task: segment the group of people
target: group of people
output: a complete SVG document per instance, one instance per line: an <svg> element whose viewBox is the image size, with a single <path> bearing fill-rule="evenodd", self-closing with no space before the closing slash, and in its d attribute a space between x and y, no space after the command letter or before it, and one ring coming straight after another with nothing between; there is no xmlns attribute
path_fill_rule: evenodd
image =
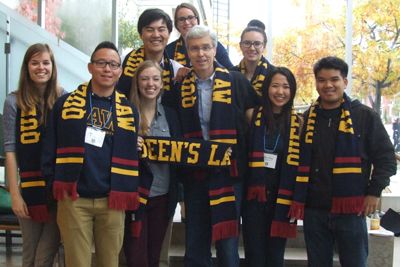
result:
<svg viewBox="0 0 400 267"><path fill-rule="evenodd" d="M181 36L177 41L167 44L173 25L171 18L162 10L155 8L145 10L138 19L138 29L143 46L129 53L122 62L115 45L107 41L100 43L92 53L88 67L92 79L68 93L57 84L57 70L52 50L45 44L35 44L29 47L23 60L18 88L6 98L4 109L4 126L7 178L12 198L12 207L20 222L23 238L23 266L51 266L61 241L65 251L65 262L68 267L91 267L92 247L94 241L96 266L118 266L120 250L124 251L128 266L160 266L164 254L168 255L172 219L178 200L185 202L185 266L212 266L211 245L215 243L218 266L239 267L238 244L241 224L245 251L246 266L283 266L286 240L296 235L298 220L304 220L304 230L309 266L331 266L336 243L342 266L366 266L368 251L368 238L365 217L376 210L381 192L389 183L389 178L397 172L393 146L377 113L346 94L348 66L341 58L325 56L314 64L315 84L319 97L304 114L298 114L293 105L297 89L295 75L287 68L273 65L263 57L267 42L264 24L254 19L241 33L240 47L244 57L237 66L233 66L226 51L209 28L200 25L199 13L192 4L182 3L176 9L174 23Z"/></svg>

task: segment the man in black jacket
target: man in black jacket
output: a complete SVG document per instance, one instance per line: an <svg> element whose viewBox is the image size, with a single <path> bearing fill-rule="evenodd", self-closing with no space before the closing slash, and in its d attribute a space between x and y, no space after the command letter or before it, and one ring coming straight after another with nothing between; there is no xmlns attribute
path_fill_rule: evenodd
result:
<svg viewBox="0 0 400 267"><path fill-rule="evenodd" d="M316 86L319 96L318 103L306 112L304 142L310 144L309 183L308 181L304 218L304 232L308 256L309 266L332 266L333 251L334 243L337 243L341 266L366 266L368 253L368 236L365 217L377 209L381 192L389 183L390 177L396 173L396 164L393 147L378 114L357 100L352 101L344 92L348 82L347 78L348 66L343 60L336 57L327 57L319 60L314 66L314 73L316 81ZM309 126L310 120L314 120L312 130Z"/></svg>

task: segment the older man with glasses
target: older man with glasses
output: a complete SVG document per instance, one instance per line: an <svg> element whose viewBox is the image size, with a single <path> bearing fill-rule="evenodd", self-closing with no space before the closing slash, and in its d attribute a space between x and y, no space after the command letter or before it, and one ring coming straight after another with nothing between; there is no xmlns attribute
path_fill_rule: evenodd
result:
<svg viewBox="0 0 400 267"><path fill-rule="evenodd" d="M186 208L186 241L185 266L212 266L211 255L211 242L215 241L219 266L227 266L234 267L239 266L238 243L238 234L242 185L242 176L246 167L246 155L245 134L246 130L245 113L250 111L254 105L256 95L250 84L240 72L230 72L219 64L215 59L217 43L216 35L206 27L197 25L192 28L186 35L186 46L189 58L192 64L192 70L185 78L179 91L179 112L181 119L184 136L188 137L227 143L232 145L231 164L229 168L201 169L187 169L184 178L184 196Z"/></svg>

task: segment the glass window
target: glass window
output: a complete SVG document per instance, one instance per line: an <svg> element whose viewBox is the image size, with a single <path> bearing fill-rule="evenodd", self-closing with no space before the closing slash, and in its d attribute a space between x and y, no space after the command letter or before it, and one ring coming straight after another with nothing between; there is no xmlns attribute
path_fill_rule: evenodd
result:
<svg viewBox="0 0 400 267"><path fill-rule="evenodd" d="M63 40L85 53L90 55L98 43L105 40L111 40L112 36L111 29L111 19L112 1L104 1L88 0L84 1L76 0L63 0L57 12L57 16L61 19L61 36Z"/></svg>

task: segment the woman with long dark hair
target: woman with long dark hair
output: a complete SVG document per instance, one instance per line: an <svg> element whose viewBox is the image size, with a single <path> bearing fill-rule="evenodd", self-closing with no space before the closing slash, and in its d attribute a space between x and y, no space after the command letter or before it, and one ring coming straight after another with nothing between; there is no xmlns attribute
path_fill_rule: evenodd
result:
<svg viewBox="0 0 400 267"><path fill-rule="evenodd" d="M293 108L293 103L296 92L296 79L290 70L284 67L276 67L268 75L262 88L261 104L248 118L250 122L249 141L249 164L246 187L246 198L243 211L243 230L246 264L251 267L258 266L283 266L286 238L295 236L296 230L296 224L291 222L287 215L289 211L296 173L299 148L299 139L301 120Z"/></svg>
<svg viewBox="0 0 400 267"><path fill-rule="evenodd" d="M41 152L41 144L47 115L52 108L57 98L62 94L62 90L57 83L57 70L53 53L47 44L38 43L29 47L26 52L22 63L18 87L16 91L8 95L5 101L3 122L4 142L6 161L6 175L10 190L12 201L12 208L19 220L23 239L23 267L40 266L52 266L60 241L59 232L56 222L56 206L52 199L48 181L43 177L40 164ZM20 178L18 182L18 173Z"/></svg>

